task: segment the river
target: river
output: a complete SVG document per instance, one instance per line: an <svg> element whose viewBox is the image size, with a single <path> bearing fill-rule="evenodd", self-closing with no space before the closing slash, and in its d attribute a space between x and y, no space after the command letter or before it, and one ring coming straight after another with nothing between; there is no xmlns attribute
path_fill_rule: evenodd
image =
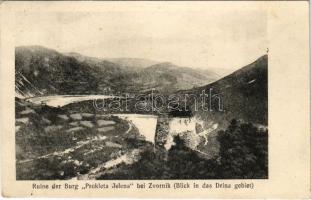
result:
<svg viewBox="0 0 311 200"><path fill-rule="evenodd" d="M28 101L38 105L44 104L53 107L61 107L72 103L76 103L89 100L102 99L117 98L121 98L123 97L119 97L110 95L56 95L52 96L42 96L27 98L26 101ZM157 123L157 116L153 115L135 114L113 114L111 115L117 116L129 122L129 132L133 127L131 126L135 126L138 129L140 134L144 136L147 142L148 141L154 143L156 127Z"/></svg>
<svg viewBox="0 0 311 200"><path fill-rule="evenodd" d="M75 103L90 100L100 99L119 98L123 98L121 97L109 95L52 95L50 96L41 96L26 98L25 100L38 105L39 104L44 104L53 107L60 107L73 103Z"/></svg>

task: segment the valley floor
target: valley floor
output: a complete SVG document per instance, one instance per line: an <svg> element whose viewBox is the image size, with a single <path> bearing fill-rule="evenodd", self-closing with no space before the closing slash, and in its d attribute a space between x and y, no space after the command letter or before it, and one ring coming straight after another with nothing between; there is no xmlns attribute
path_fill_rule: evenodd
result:
<svg viewBox="0 0 311 200"><path fill-rule="evenodd" d="M122 162L130 164L136 160L139 152L147 145L151 145L145 139L139 132L136 127L133 127L132 122L123 117L107 115L95 115L91 113L62 113L42 111L41 109L35 108L21 102L17 102L16 121L16 165L17 179L22 180L30 180L41 179L45 180L54 179L69 179L83 177L90 179L95 177L97 173L104 169L108 169L117 165Z"/></svg>

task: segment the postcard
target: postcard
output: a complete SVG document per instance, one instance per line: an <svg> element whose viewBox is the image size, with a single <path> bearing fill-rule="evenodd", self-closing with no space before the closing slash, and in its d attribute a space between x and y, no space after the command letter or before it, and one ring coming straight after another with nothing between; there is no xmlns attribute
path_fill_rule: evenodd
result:
<svg viewBox="0 0 311 200"><path fill-rule="evenodd" d="M310 198L310 90L308 1L104 1L18 2L1 3L1 71L0 124L2 136L2 195L8 197L81 197L176 198Z"/></svg>

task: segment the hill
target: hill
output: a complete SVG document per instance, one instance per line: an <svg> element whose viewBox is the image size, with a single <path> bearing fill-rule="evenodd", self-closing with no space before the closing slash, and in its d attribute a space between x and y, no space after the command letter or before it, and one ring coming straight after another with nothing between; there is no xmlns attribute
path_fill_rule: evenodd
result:
<svg viewBox="0 0 311 200"><path fill-rule="evenodd" d="M209 155L218 155L219 151L219 142L217 139L218 131L225 130L230 124L232 120L237 120L242 123L251 123L260 129L267 130L268 120L268 56L264 55L252 63L219 80L205 86L200 87L188 90L179 91L177 95L193 95L198 98L196 102L193 98L188 98L187 105L188 112L183 112L204 121L203 128L215 127L217 128L212 131L207 134L208 146L201 142L201 143L197 148L199 151L207 153ZM208 95L212 96L211 101L208 96L204 104L199 98L203 91ZM205 110L202 110L202 103L204 106Z"/></svg>
<svg viewBox="0 0 311 200"><path fill-rule="evenodd" d="M171 82L168 84L173 90L188 89L193 88L207 84L212 82L218 79L220 77L211 71L205 73L201 73L198 70L190 68L177 66L169 62L165 62L163 63L159 63L155 65L153 65L145 69L144 72L154 74L160 77L166 76L169 81Z"/></svg>
<svg viewBox="0 0 311 200"><path fill-rule="evenodd" d="M78 94L87 93L95 93L98 86L98 82L93 75L90 68L85 64L80 62L72 57L61 54L54 50L45 48L38 46L29 46L27 47L17 47L15 51L15 59L16 81L20 80L19 84L16 84L20 92L34 95L38 95L38 90L42 94L71 94L74 92ZM24 78L29 80L25 82Z"/></svg>
<svg viewBox="0 0 311 200"><path fill-rule="evenodd" d="M112 61L86 56L76 53L60 53L54 50L39 46L24 46L20 47L16 47L15 54L16 82L16 90L17 96L53 95L58 94L104 94L107 90L113 93L139 93L149 91L153 89L163 92L172 92L183 89L187 89L206 84L217 79L211 72L211 76L201 75L201 71L196 71L190 68L181 67L171 64L163 63L152 65L155 62L144 59L113 59ZM131 63L126 66L125 63Z"/></svg>
<svg viewBox="0 0 311 200"><path fill-rule="evenodd" d="M123 67L140 68L145 68L155 64L159 62L151 60L148 59L136 58L135 58L106 58L105 60L112 62L119 65Z"/></svg>
<svg viewBox="0 0 311 200"><path fill-rule="evenodd" d="M267 73L268 67L268 56L266 55L259 58L254 62L236 71L229 75L224 77L219 80L208 85L189 90L180 91L179 94L193 94L197 95L201 94L204 90L206 95L211 91L213 96L212 101L212 111L202 111L202 109L195 110L194 100L189 102L194 113L214 121L225 121L230 122L233 118L242 120L246 122L250 122L267 125L268 121L267 117L268 101L268 77ZM221 100L221 105L223 105L223 111L218 111L219 101L219 97Z"/></svg>

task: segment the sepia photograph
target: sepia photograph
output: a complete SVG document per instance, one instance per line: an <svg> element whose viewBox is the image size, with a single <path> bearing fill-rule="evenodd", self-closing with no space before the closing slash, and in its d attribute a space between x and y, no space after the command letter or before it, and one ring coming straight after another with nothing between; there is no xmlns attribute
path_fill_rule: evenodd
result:
<svg viewBox="0 0 311 200"><path fill-rule="evenodd" d="M37 180L142 179L268 179L268 53L266 12L260 9L239 13L229 10L221 14L202 10L195 12L159 9L151 12L147 10L93 13L48 13L40 12L19 15L21 24L16 34L15 61L15 104L16 180Z"/></svg>
<svg viewBox="0 0 311 200"><path fill-rule="evenodd" d="M164 198L305 198L310 197L310 83L308 2L302 1L86 1L16 1L0 3L0 116L2 159L2 195L6 197L51 197Z"/></svg>

